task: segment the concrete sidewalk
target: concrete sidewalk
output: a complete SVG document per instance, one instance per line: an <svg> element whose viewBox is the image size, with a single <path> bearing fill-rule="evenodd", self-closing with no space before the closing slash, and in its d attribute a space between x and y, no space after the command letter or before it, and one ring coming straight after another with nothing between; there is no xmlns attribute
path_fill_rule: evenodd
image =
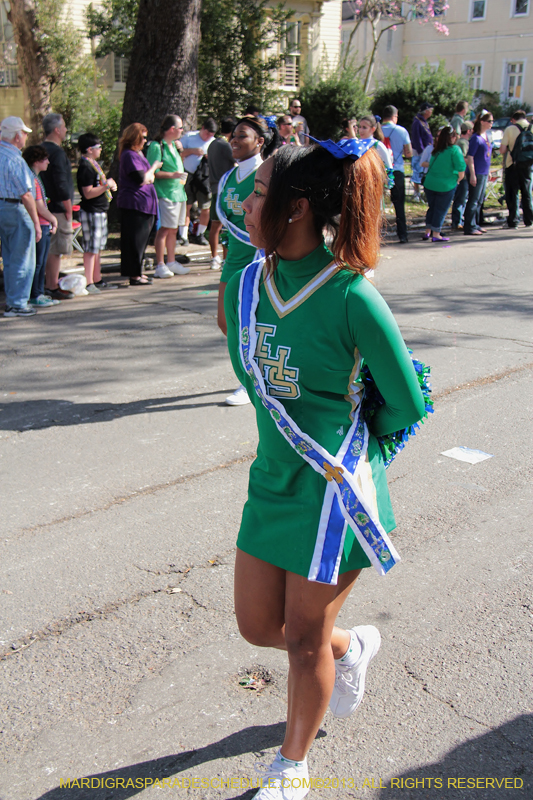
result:
<svg viewBox="0 0 533 800"><path fill-rule="evenodd" d="M255 761L268 761L283 739L287 667L284 653L251 647L239 637L232 611L232 568L235 538L256 443L252 407L230 408L222 402L235 386L222 336L215 327L217 275L200 266L184 277L62 304L29 320L0 320L2 336L0 402L0 468L2 473L0 650L3 658L1 800L123 800L130 797L250 798ZM369 672L364 704L345 722L327 714L309 759L314 798L481 800L532 796L531 571L530 527L531 341L531 232L522 230L514 237L498 231L476 242L454 239L449 247L418 244L385 247L376 279L416 356L432 365L437 411L388 471L398 525L394 540L403 560L385 580L367 570L342 610L340 625L377 624L384 643ZM494 457L473 466L440 455L458 444L483 450ZM263 676L259 691L240 685L245 674Z"/></svg>

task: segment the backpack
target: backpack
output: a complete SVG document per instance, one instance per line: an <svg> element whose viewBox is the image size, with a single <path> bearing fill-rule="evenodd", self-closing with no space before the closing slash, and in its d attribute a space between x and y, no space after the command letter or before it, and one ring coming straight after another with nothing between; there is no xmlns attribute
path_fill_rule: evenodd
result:
<svg viewBox="0 0 533 800"><path fill-rule="evenodd" d="M193 175L191 182L191 186L197 191L207 195L211 195L208 161L207 156L204 155Z"/></svg>
<svg viewBox="0 0 533 800"><path fill-rule="evenodd" d="M157 140L147 140L144 145L142 151L144 156L147 157L148 148L152 143L152 142ZM160 160L163 161L163 145L162 141L156 143L160 145L161 151L161 156Z"/></svg>
<svg viewBox="0 0 533 800"><path fill-rule="evenodd" d="M389 137L384 134L383 144L387 149L389 153L392 162L394 165L395 158L391 142ZM388 122L385 124L393 124L389 122ZM396 128L395 124L392 130Z"/></svg>
<svg viewBox="0 0 533 800"><path fill-rule="evenodd" d="M530 124L527 128L523 128L515 123L514 124L521 130L516 140L513 148L511 152L511 156L514 164L521 164L525 166L533 166L533 124Z"/></svg>
<svg viewBox="0 0 533 800"><path fill-rule="evenodd" d="M392 162L394 159L392 145L391 146L390 138L385 136L383 142L384 146L388 149Z"/></svg>

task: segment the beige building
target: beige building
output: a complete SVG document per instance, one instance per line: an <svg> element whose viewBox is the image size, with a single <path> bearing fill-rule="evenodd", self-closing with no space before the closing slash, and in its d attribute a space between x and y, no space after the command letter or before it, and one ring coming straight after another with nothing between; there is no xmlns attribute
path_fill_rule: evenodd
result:
<svg viewBox="0 0 533 800"><path fill-rule="evenodd" d="M294 13L291 20L294 24L289 31L290 52L278 76L280 94L294 95L301 86L306 69L314 70L321 61L333 65L338 61L341 44L340 30L342 7L342 0L297 0L289 4ZM0 119L12 113L24 117L25 100L23 87L20 82L16 62L16 53L11 26L7 18L8 0L0 0ZM124 93L129 63L128 59L111 55L97 61L102 73L102 84L107 87L111 100L120 100ZM68 0L67 12L73 25L82 31L85 27L85 12L91 0ZM90 41L86 38L86 49L90 53Z"/></svg>
<svg viewBox="0 0 533 800"><path fill-rule="evenodd" d="M450 30L448 36L438 33L431 23L419 25L416 19L385 32L380 41L373 81L378 81L382 66L395 67L405 59L411 64L437 64L444 59L447 69L465 75L473 89L500 93L502 99L516 99L533 105L533 0L448 0L450 7L436 18ZM372 41L370 28L367 23L357 34L351 48L360 59L370 52ZM343 3L342 39L345 44L354 25L353 2L349 0Z"/></svg>

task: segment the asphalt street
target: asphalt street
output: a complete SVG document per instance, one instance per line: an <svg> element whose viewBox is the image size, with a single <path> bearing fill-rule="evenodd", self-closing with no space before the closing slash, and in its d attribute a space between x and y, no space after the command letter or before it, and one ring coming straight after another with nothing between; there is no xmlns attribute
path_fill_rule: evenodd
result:
<svg viewBox="0 0 533 800"><path fill-rule="evenodd" d="M0 318L0 731L0 800L125 800L132 797L249 800L257 761L269 762L283 739L287 666L285 654L250 646L240 638L232 611L232 577L235 541L257 439L252 407L226 407L224 399L236 386L223 337L215 326L218 276L202 263L187 276L65 302L28 320ZM483 237L454 237L449 244L385 245L375 279L416 356L431 365L436 412L389 469L389 482L398 525L393 537L403 560L386 579L367 569L342 610L340 625L377 624L383 647L369 669L364 703L350 720L326 717L309 756L310 775L317 783L308 797L366 800L491 800L533 798L532 582L531 578L532 230L494 230ZM472 465L442 455L456 445L480 450L492 457Z"/></svg>

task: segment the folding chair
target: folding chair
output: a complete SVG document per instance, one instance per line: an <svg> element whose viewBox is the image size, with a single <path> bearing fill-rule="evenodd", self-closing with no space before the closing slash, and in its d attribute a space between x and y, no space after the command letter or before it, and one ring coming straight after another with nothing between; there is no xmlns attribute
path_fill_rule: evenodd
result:
<svg viewBox="0 0 533 800"><path fill-rule="evenodd" d="M485 195L485 200L491 199L498 202L502 191L502 186L501 184L503 172L503 168L490 169L487 181Z"/></svg>
<svg viewBox="0 0 533 800"><path fill-rule="evenodd" d="M72 224L73 234L73 238L72 243L74 248L79 252L83 254L84 252L83 248L79 240L82 232L81 224L78 220L73 220ZM73 205L72 208L73 213L79 212L81 206L77 205Z"/></svg>

